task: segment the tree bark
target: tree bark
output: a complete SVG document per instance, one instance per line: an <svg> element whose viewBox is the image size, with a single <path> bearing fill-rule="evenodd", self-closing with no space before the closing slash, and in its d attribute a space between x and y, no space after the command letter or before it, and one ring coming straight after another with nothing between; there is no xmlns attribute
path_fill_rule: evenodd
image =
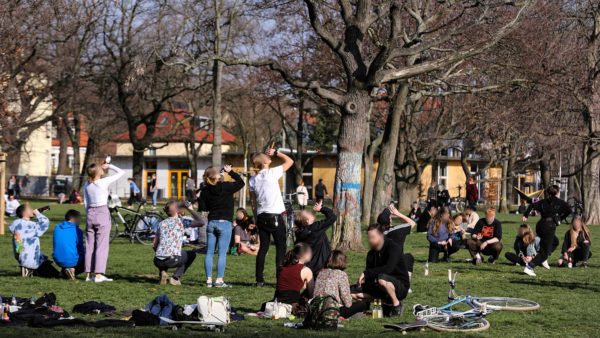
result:
<svg viewBox="0 0 600 338"><path fill-rule="evenodd" d="M97 150L97 146L95 141L93 137L88 137L88 143L86 148L86 152L84 158L83 164L81 168L81 173L80 175L82 179L80 180L78 185L74 185L74 189L81 190L84 184L87 180L87 167L93 162L93 158L96 156Z"/></svg>
<svg viewBox="0 0 600 338"><path fill-rule="evenodd" d="M375 184L372 208L375 212L371 216L371 222L375 222L378 213L390 204L395 188L395 177L394 168L398 146L401 120L405 110L409 87L409 83L405 82L401 84L394 100L393 109L388 119L384 133L383 142L379 159L379 164Z"/></svg>
<svg viewBox="0 0 600 338"><path fill-rule="evenodd" d="M134 144L134 147L132 157L132 177L138 186L139 187L143 186L141 184L143 173L145 158L144 150L148 147L139 147Z"/></svg>
<svg viewBox="0 0 600 338"><path fill-rule="evenodd" d="M334 191L334 205L339 214L338 220L333 229L332 243L334 247L344 250L363 250L363 245L361 239L361 212L360 203L362 158L364 145L365 129L367 125L368 110L370 105L370 98L367 91L354 91L348 95L349 99L343 110L338 143L339 152L336 173Z"/></svg>
<svg viewBox="0 0 600 338"><path fill-rule="evenodd" d="M363 177L363 188L362 211L361 220L362 224L369 224L371 220L371 214L374 186L374 174L373 176L374 158L376 153L383 139L383 133L381 133L373 140L371 140L371 133L369 128L367 127L365 141L365 152L363 162L364 162Z"/></svg>
<svg viewBox="0 0 600 338"><path fill-rule="evenodd" d="M217 60L213 61L213 117L212 115L213 123L213 135L212 158L212 166L220 169L222 165L222 83L223 63ZM219 36L215 37L218 41ZM220 23L220 20L216 21Z"/></svg>
<svg viewBox="0 0 600 338"><path fill-rule="evenodd" d="M508 211L507 199L508 173L508 160L507 158L502 161L502 163L501 188L501 194L500 203L498 211L501 213L507 213Z"/></svg>
<svg viewBox="0 0 600 338"><path fill-rule="evenodd" d="M539 163L539 168L541 176L542 182L542 188L548 188L551 184L551 170L549 161L545 158L543 158Z"/></svg>
<svg viewBox="0 0 600 338"><path fill-rule="evenodd" d="M59 143L59 151L58 160L57 175L68 175L68 149L69 137L67 128L68 127L63 117L58 117L54 119L57 129L57 136Z"/></svg>

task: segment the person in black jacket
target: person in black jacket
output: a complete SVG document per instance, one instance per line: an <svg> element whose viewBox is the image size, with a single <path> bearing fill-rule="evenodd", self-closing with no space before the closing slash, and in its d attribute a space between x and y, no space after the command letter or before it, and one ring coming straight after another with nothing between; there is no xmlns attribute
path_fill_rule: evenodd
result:
<svg viewBox="0 0 600 338"><path fill-rule="evenodd" d="M534 270L536 266L542 264L545 268L550 269L547 260L552 252L556 229L560 222L572 214L572 210L568 203L562 200L558 196L560 191L558 186L553 185L546 189L544 199L529 205L523 217L523 222L526 222L531 212L535 210L541 214L541 218L536 225L536 233L540 240L540 250L534 259L525 266L524 273L530 276L536 276Z"/></svg>
<svg viewBox="0 0 600 338"><path fill-rule="evenodd" d="M207 287L229 287L223 280L225 271L226 262L226 258L232 234L232 220L234 209L234 203L233 194L242 189L245 185L240 175L232 171L231 165L224 165L223 172L228 174L233 180L233 182L224 182L221 174L218 169L211 166L206 169L203 177L205 186L202 190L199 200L199 210L208 213L207 238L207 253L205 259L205 269L207 280ZM217 279L213 285L212 278L213 257L217 244L218 246Z"/></svg>
<svg viewBox="0 0 600 338"><path fill-rule="evenodd" d="M424 211L421 214L418 221L417 222L416 231L419 232L427 232L428 230L428 226L430 221L437 213L437 207L432 205L428 205Z"/></svg>
<svg viewBox="0 0 600 338"><path fill-rule="evenodd" d="M450 206L451 199L450 196L449 192L444 185L440 185L438 186L437 199L437 205L438 207L447 206L445 207Z"/></svg>
<svg viewBox="0 0 600 338"><path fill-rule="evenodd" d="M481 255L486 255L490 256L488 261L493 264L498 258L503 248L502 239L502 224L495 218L496 214L496 210L493 208L488 208L486 212L486 217L478 221L475 226L472 233L472 238L467 240L467 247L473 260L473 264L479 264L483 261Z"/></svg>
<svg viewBox="0 0 600 338"><path fill-rule="evenodd" d="M358 282L362 292L353 295L354 298L366 300L379 299L386 299L391 305L391 309L388 313L389 316L400 316L403 311L403 305L402 301L407 295L410 285L410 281L407 267L403 256L398 254L400 250L399 246L393 241L384 237L384 229L382 225L378 224L371 224L368 229L368 238L370 250L367 255L366 262L366 268L360 276Z"/></svg>
<svg viewBox="0 0 600 338"><path fill-rule="evenodd" d="M308 244L312 250L312 260L305 265L310 268L315 277L322 268L323 269L328 260L331 253L331 247L326 232L336 221L337 217L331 209L322 206L322 201L315 204L313 210L316 212L321 212L326 218L320 221L315 221L315 215L308 211L304 210L298 213L295 219L296 233L296 244L301 243Z"/></svg>
<svg viewBox="0 0 600 338"><path fill-rule="evenodd" d="M417 225L413 220L399 212L393 204L390 204L390 206L382 211L377 218L377 223L383 226L384 234L386 238L395 242L401 250L397 254L403 255L410 277L413 271L414 263L414 256L409 253L404 253L404 245L406 238L410 233L412 229ZM394 216L401 218L405 223L400 224L392 227L392 217Z"/></svg>

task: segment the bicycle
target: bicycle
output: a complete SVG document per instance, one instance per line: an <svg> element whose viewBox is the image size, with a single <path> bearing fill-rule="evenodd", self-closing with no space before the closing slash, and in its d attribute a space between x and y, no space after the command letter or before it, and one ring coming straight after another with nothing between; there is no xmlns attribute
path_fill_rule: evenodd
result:
<svg viewBox="0 0 600 338"><path fill-rule="evenodd" d="M134 243L134 240L143 245L148 245L152 244L158 224L164 219L158 212L148 211L144 214L140 213L140 209L147 203L143 199L135 210L117 205L110 207L109 208L111 215L111 221L112 225L110 237L111 244L113 240L118 237L125 237L129 239L130 243ZM125 229L121 231L119 228L121 226Z"/></svg>
<svg viewBox="0 0 600 338"><path fill-rule="evenodd" d="M573 211L573 212L572 216L576 216L583 217L585 212L584 206L582 202L576 198L575 197L571 197L570 199L569 197L568 203Z"/></svg>
<svg viewBox="0 0 600 338"><path fill-rule="evenodd" d="M286 227L286 245L289 247L293 246L295 242L295 227L294 223L295 219L295 212L293 206L294 201L293 200L294 195L295 197L299 193L292 193L286 194L286 198L284 201L285 210L284 215L285 213Z"/></svg>

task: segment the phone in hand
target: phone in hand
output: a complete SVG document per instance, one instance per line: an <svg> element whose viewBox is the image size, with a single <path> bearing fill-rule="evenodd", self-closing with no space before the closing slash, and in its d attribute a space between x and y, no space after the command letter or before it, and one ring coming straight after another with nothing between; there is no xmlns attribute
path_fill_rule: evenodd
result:
<svg viewBox="0 0 600 338"><path fill-rule="evenodd" d="M41 207L37 209L38 211L38 212L42 213L46 211L50 210L50 206L48 205Z"/></svg>

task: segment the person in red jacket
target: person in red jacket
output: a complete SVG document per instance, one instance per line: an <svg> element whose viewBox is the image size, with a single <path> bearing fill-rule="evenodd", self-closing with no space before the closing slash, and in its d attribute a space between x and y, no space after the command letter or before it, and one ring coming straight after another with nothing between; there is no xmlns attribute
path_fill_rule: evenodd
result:
<svg viewBox="0 0 600 338"><path fill-rule="evenodd" d="M477 202L479 198L479 193L477 185L473 177L471 176L468 180L466 188L466 197L468 205L471 209L475 211L476 210Z"/></svg>

